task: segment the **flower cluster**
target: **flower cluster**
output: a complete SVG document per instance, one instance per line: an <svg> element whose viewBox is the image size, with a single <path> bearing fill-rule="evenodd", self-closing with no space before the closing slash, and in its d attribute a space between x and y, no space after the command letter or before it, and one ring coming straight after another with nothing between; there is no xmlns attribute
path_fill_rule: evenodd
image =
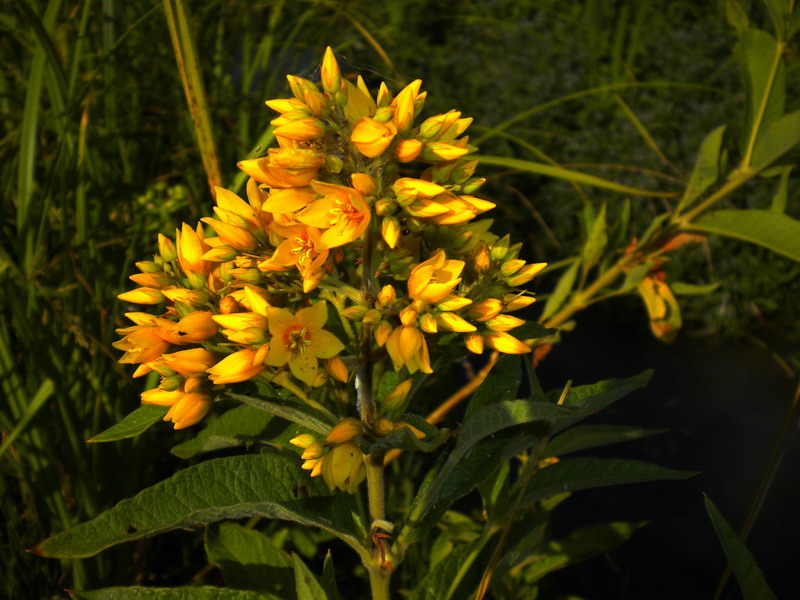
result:
<svg viewBox="0 0 800 600"><path fill-rule="evenodd" d="M142 402L171 407L165 418L179 429L199 422L210 409L214 392L224 386L255 379L283 387L341 415L325 441L305 435L292 441L303 449L304 468L323 476L330 487L352 491L364 477L357 442L364 436L380 437L407 426L417 438L424 435L403 421L392 420L407 405L412 373L432 373L437 355L459 335L469 352L482 353L485 346L504 353L527 353L531 348L509 332L525 322L509 313L530 305L535 300L520 288L545 266L519 260L520 245L490 233L491 220L473 220L495 204L474 195L485 180L474 175L477 161L468 158L475 149L464 134L471 121L454 110L416 122L426 98L418 79L394 96L383 82L374 97L360 76L353 82L342 76L333 54L328 48L321 69L321 85L292 75L288 78L293 97L265 103L279 115L272 122L278 146L263 156L238 163L249 177L245 200L230 190L217 188L215 214L194 227L184 224L172 240L160 234L155 260L136 263L141 272L131 277L140 287L118 297L132 304L167 305L159 316L139 311L126 314L134 324L118 331L124 337L114 346L126 353L119 362L137 364L136 377L155 371L162 375L159 386L142 394ZM374 366L384 360L400 373L402 382L383 401L376 421L367 425L353 419L351 370L364 364L365 351Z"/></svg>

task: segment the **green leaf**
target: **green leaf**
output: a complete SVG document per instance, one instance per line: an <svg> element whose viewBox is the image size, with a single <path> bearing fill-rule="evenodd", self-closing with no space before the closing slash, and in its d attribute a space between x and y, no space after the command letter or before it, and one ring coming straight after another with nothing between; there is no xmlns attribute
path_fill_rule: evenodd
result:
<svg viewBox="0 0 800 600"><path fill-rule="evenodd" d="M773 23L778 39L785 39L786 27L786 17L787 17L785 8L788 8L788 3L784 0L764 0Z"/></svg>
<svg viewBox="0 0 800 600"><path fill-rule="evenodd" d="M721 282L711 283L712 284L699 285L682 282L671 282L669 287L675 295L691 296L694 295L705 295L714 291L720 287Z"/></svg>
<svg viewBox="0 0 800 600"><path fill-rule="evenodd" d="M522 376L522 372L520 368L520 357L516 355L503 355L489 374L473 395L467 407L466 414L467 419L477 410L492 403L516 399Z"/></svg>
<svg viewBox="0 0 800 600"><path fill-rule="evenodd" d="M624 292L632 290L638 286L648 273L652 266L652 263L648 262L648 263L639 264L628 272L619 291Z"/></svg>
<svg viewBox="0 0 800 600"><path fill-rule="evenodd" d="M227 393L226 396L243 403L295 423L310 430L325 436L331 431L332 425L310 409L289 402L269 401L244 395L231 393Z"/></svg>
<svg viewBox="0 0 800 600"><path fill-rule="evenodd" d="M571 387L564 401L564 405L585 409L594 413L610 405L634 391L643 388L647 385L653 374L653 370L648 370L629 378L604 380L593 384ZM553 403L557 402L562 392L559 388L546 393L545 399L549 402Z"/></svg>
<svg viewBox="0 0 800 600"><path fill-rule="evenodd" d="M295 585L297 592L297 600L327 600L327 595L317 579L298 555L293 553L292 558L295 574Z"/></svg>
<svg viewBox="0 0 800 600"><path fill-rule="evenodd" d="M742 37L749 27L748 17L737 0L726 0L726 15L728 23L735 27L740 38Z"/></svg>
<svg viewBox="0 0 800 600"><path fill-rule="evenodd" d="M704 497L706 508L715 531L722 545L731 567L736 577L745 600L776 600L776 596L766 583L763 573L752 555L743 543L738 538L733 529L707 495Z"/></svg>
<svg viewBox="0 0 800 600"><path fill-rule="evenodd" d="M134 437L140 434L156 423L162 420L170 408L161 406L147 404L143 404L126 416L118 423L89 439L88 443L110 442Z"/></svg>
<svg viewBox="0 0 800 600"><path fill-rule="evenodd" d="M773 72L773 63L779 54L778 44L774 37L763 31L756 29L747 29L734 51L742 67L746 86L747 98L746 115L742 146L743 154L751 139L760 137L768 126L783 114L785 95L785 70L782 63L775 73L775 79L770 88L770 79ZM760 122L755 121L763 109L763 115ZM758 132L752 131L755 126L759 128ZM760 164L754 161L754 165Z"/></svg>
<svg viewBox="0 0 800 600"><path fill-rule="evenodd" d="M480 555L489 537L459 546L443 559L420 580L410 596L409 600L449 600L453 598L458 600L468 598L480 581L487 557L480 560Z"/></svg>
<svg viewBox="0 0 800 600"><path fill-rule="evenodd" d="M583 425L570 428L552 439L548 444L542 457L558 456L587 449L634 440L667 431L663 429L648 429L636 427L599 424L597 425Z"/></svg>
<svg viewBox="0 0 800 600"><path fill-rule="evenodd" d="M336 574L332 557L330 550L329 549L324 560L322 576L320 582L329 600L339 600L341 596L338 591L336 583Z"/></svg>
<svg viewBox="0 0 800 600"><path fill-rule="evenodd" d="M784 214L765 210L749 209L719 210L705 214L688 226L693 231L703 233L718 234L757 244L796 261L800 261L800 222Z"/></svg>
<svg viewBox="0 0 800 600"><path fill-rule="evenodd" d="M422 416L407 413L396 420L406 422L426 435L421 439L417 438L409 428L403 427L387 435L367 444L362 448L365 453L371 453L375 451L387 451L393 449L417 450L429 453L435 451L450 438L449 432L437 428L426 421Z"/></svg>
<svg viewBox="0 0 800 600"><path fill-rule="evenodd" d="M165 588L154 588L138 587L115 587L89 591L81 591L67 590L73 600L265 600L265 596L254 591L240 590L207 586L200 586Z"/></svg>
<svg viewBox="0 0 800 600"><path fill-rule="evenodd" d="M235 523L226 522L218 525L212 524L206 528L205 545L208 560L221 570L227 585L239 589L255 590L275 598L295 597L295 583L291 557L274 545L268 536Z"/></svg>
<svg viewBox="0 0 800 600"><path fill-rule="evenodd" d="M716 182L719 176L720 155L725 126L721 126L708 134L701 145L691 178L685 192L676 209L677 213L690 206L712 185Z"/></svg>
<svg viewBox="0 0 800 600"><path fill-rule="evenodd" d="M695 476L697 472L679 471L635 460L588 458L573 458L563 460L540 470L533 476L523 499L525 505L562 493L607 486L661 480L680 480Z"/></svg>
<svg viewBox="0 0 800 600"><path fill-rule="evenodd" d="M800 110L784 115L762 129L753 151L752 164L754 169L763 169L781 156L795 147L800 143Z"/></svg>
<svg viewBox="0 0 800 600"><path fill-rule="evenodd" d="M170 530L195 526L223 520L257 516L292 521L321 528L339 537L355 549L361 551L360 536L353 523L352 513L357 511L352 495L332 494L319 478L311 479L300 467L299 460L273 453L259 455L222 458L207 461L180 471L168 479L142 491L89 521L55 535L36 546L32 551L39 555L57 558L81 558L93 555L113 545L147 537Z"/></svg>
<svg viewBox="0 0 800 600"><path fill-rule="evenodd" d="M608 241L606 219L606 207L605 202L593 222L586 242L584 245L582 253L582 264L584 273L587 273L600 259Z"/></svg>
<svg viewBox="0 0 800 600"><path fill-rule="evenodd" d="M786 204L788 196L788 189L789 179L793 166L788 164L787 166L776 168L780 177L778 188L773 198L770 208L771 211L775 212L784 213L786 208ZM762 176L766 174L763 172Z"/></svg>
<svg viewBox="0 0 800 600"><path fill-rule="evenodd" d="M473 157L481 163L489 165L494 165L532 173L558 179L562 179L581 184L607 189L627 195L650 197L673 197L678 194L670 192L660 192L635 188L581 172L541 163L505 157L480 155Z"/></svg>
<svg viewBox="0 0 800 600"><path fill-rule="evenodd" d="M577 275L580 262L576 260L562 275L557 283L553 292L548 299L545 305L541 319L545 320L556 313L562 307L573 287Z"/></svg>
<svg viewBox="0 0 800 600"><path fill-rule="evenodd" d="M207 426L194 438L175 446L170 450L172 454L181 458L187 459L202 453L225 448L240 446L250 441L257 436L261 436L274 416L270 413L245 405L229 410Z"/></svg>
<svg viewBox="0 0 800 600"><path fill-rule="evenodd" d="M612 522L585 528L572 532L569 536L551 541L533 556L524 561L525 566L522 576L526 583L534 583L549 573L608 552L627 541L637 529L643 527L645 523Z"/></svg>

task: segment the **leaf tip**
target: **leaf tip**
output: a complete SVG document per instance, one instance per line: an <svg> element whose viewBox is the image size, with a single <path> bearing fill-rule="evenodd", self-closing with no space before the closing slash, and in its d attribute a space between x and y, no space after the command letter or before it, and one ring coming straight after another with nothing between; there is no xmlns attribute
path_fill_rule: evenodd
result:
<svg viewBox="0 0 800 600"><path fill-rule="evenodd" d="M39 556L44 556L44 553L41 549L41 544L42 543L38 544L32 548L26 549L26 552L32 554Z"/></svg>

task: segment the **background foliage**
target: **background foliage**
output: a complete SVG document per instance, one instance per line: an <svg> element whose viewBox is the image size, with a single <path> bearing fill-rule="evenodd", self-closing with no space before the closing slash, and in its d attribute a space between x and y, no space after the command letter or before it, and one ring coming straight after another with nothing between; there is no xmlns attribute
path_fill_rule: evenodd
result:
<svg viewBox="0 0 800 600"><path fill-rule="evenodd" d="M0 554L8 574L0 588L11 598L22 588L31 597L52 596L64 588L88 589L109 583L165 585L219 582L219 571L207 564L201 542L182 532L118 547L95 558L58 563L22 553L52 533L82 522L184 465L169 449L186 438L160 426L143 437L112 444L88 445L84 441L118 421L137 405L141 385L116 363L110 345L126 307L115 296L127 288L133 261L154 252L156 232L170 233L180 220L193 221L210 211L211 199L170 38L164 4L147 0L86 2L15 0L0 18L2 61L0 69L0 166L3 196L0 251L0 375L5 400L0 406L0 508L6 526L0 535ZM717 125L739 121L745 99L732 53L736 32L726 23L724 3L575 0L448 2L405 0L378 5L363 1L273 1L195 3L188 17L207 94L221 182L235 191L245 183L234 164L269 144L267 99L286 95L285 72L311 76L326 44L357 68L403 84L419 76L430 93L429 114L455 107L475 119L473 139L485 154L557 163L640 188L690 173L700 141ZM680 444L713 445L746 460L738 477L721 480L712 495L727 515L742 514L758 474L789 387L784 371L797 368L799 265L758 248L716 238L676 253L666 269L674 280L721 284L715 294L682 299L685 328L674 352L657 346L647 336L647 320L637 298L622 298L589 310L539 370L549 387L635 373L649 365L683 377L691 355L707 388L680 387L682 397L649 403L635 418L618 407L618 417L658 428L674 416L676 431L667 442L639 443L638 452L667 455L669 466L723 470L727 456L702 456L696 465ZM485 192L498 202L497 229L527 242L524 258L555 262L583 244L587 208L608 201L608 222L615 222L623 205L617 194L591 188L587 201L567 182L494 169ZM309 557L327 537L278 523L268 526L273 541ZM761 381L773 381L766 394L737 385L720 353L759 365ZM616 567L573 567L574 577L625 590L630 563ZM736 197L739 206L768 207L780 181L776 179L751 185ZM658 199L637 198L632 230L639 232L662 208ZM798 108L797 45L787 53L788 110ZM743 413L754 422L721 435L711 426L687 430L699 413L706 422L724 423ZM797 174L789 172L785 212L798 216ZM761 3L743 4L752 21L768 29L769 19ZM783 573L771 562L781 551L764 546L771 554L760 557L768 579ZM686 587L699 580L699 597L707 597L716 575L681 580ZM720 390L731 390L725 404L686 406L700 397L718 397ZM532 108L571 94L577 97L531 114ZM682 512L666 502L641 517L658 519L657 511ZM677 502L701 510L700 497L685 494ZM639 567L640 572L670 572L663 562ZM683 540L664 538L660 542L690 546L688 529ZM423 467L408 460L396 467L413 471ZM665 560L686 549L664 550ZM637 561L631 552L613 560Z"/></svg>

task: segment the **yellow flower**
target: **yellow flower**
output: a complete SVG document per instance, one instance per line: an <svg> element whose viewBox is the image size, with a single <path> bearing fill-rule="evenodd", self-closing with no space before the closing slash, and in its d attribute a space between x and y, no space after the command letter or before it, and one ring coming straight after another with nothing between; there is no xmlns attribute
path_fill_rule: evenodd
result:
<svg viewBox="0 0 800 600"><path fill-rule="evenodd" d="M419 97L419 90L423 81L418 79L407 85L394 100L394 102L396 108L393 119L394 123L398 132L404 133L410 130L412 126L416 108L415 105L416 101Z"/></svg>
<svg viewBox="0 0 800 600"><path fill-rule="evenodd" d="M336 356L345 346L331 333L323 329L327 319L327 301L322 301L293 313L287 309L272 308L269 312L269 331L272 336L269 352L266 359L266 365L277 367L288 365L292 375L311 386L317 374L319 358L327 359Z"/></svg>
<svg viewBox="0 0 800 600"><path fill-rule="evenodd" d="M216 354L203 348L195 348L162 355L161 362L169 368L185 376L206 372L206 370L217 362L218 358Z"/></svg>
<svg viewBox="0 0 800 600"><path fill-rule="evenodd" d="M198 224L195 230L183 222L181 230L176 231L176 243L178 254L178 259L182 269L188 274L193 272L204 274L210 272L214 264L203 260L202 256L209 250L209 246L205 242L205 234L202 225Z"/></svg>
<svg viewBox="0 0 800 600"><path fill-rule="evenodd" d="M351 441L364 432L363 427L360 421L352 417L348 417L339 422L327 435L326 440L329 443L339 444Z"/></svg>
<svg viewBox="0 0 800 600"><path fill-rule="evenodd" d="M267 157L242 161L238 164L239 168L255 180L272 188L281 188L300 187L308 185L311 180L315 179L324 163L324 156L315 150L306 149L282 148L278 149L269 149Z"/></svg>
<svg viewBox="0 0 800 600"><path fill-rule="evenodd" d="M164 295L160 290L147 287L142 287L118 295L117 298L121 300L135 304L158 304L164 302Z"/></svg>
<svg viewBox="0 0 800 600"><path fill-rule="evenodd" d="M212 402L210 396L205 393L187 393L182 396L170 409L165 416L163 421L173 421L175 430L180 430L195 424L201 420L209 412Z"/></svg>
<svg viewBox="0 0 800 600"><path fill-rule="evenodd" d="M385 124L368 117L364 117L358 122L351 135L351 141L358 151L365 156L371 158L375 158L381 154L388 148L397 132L396 127L391 122Z"/></svg>
<svg viewBox="0 0 800 600"><path fill-rule="evenodd" d="M533 264L529 264L522 268L514 275L506 280L509 285L516 287L524 284L528 282L546 267L548 263L535 263Z"/></svg>
<svg viewBox="0 0 800 600"><path fill-rule="evenodd" d="M350 442L338 444L322 459L321 471L323 478L331 491L337 488L348 493L354 493L366 475L362 454L357 444Z"/></svg>
<svg viewBox="0 0 800 600"><path fill-rule="evenodd" d="M412 161L418 157L423 150L423 143L416 139L400 140L394 148L394 154L400 163L407 163Z"/></svg>
<svg viewBox="0 0 800 600"><path fill-rule="evenodd" d="M400 370L404 365L408 370L412 374L419 370L425 373L432 373L427 345L424 336L415 326L401 326L396 327L386 342L386 347L395 369Z"/></svg>
<svg viewBox="0 0 800 600"><path fill-rule="evenodd" d="M338 93L343 86L343 81L338 64L332 50L329 46L326 48L320 73L322 86L325 91L332 95Z"/></svg>
<svg viewBox="0 0 800 600"><path fill-rule="evenodd" d="M294 227L295 234L281 242L272 256L258 264L258 268L262 271L283 270L294 265L300 273L303 280L303 290L305 294L316 288L322 275L321 270L328 258L330 252L322 240L322 235L319 230L313 227Z"/></svg>
<svg viewBox="0 0 800 600"><path fill-rule="evenodd" d="M242 349L227 356L222 360L206 371L214 384L218 385L231 383L235 383L248 380L260 373L265 368L264 364L257 364L255 360L259 351L250 349Z"/></svg>
<svg viewBox="0 0 800 600"><path fill-rule="evenodd" d="M363 197L358 191L353 188L315 181L310 184L315 192L323 197L316 200L309 206L297 215L297 220L307 225L326 230L320 235L323 248L333 248L347 244L361 237L370 222L370 210Z"/></svg>
<svg viewBox="0 0 800 600"><path fill-rule="evenodd" d="M513 336L507 333L497 331L483 334L484 342L491 348L505 354L521 354L530 352L531 348Z"/></svg>
<svg viewBox="0 0 800 600"><path fill-rule="evenodd" d="M387 396L384 400L384 405L390 409L395 409L400 407L406 398L413 384L413 379L406 379L395 387Z"/></svg>
<svg viewBox="0 0 800 600"><path fill-rule="evenodd" d="M439 249L433 257L417 265L412 271L407 283L409 295L412 299L421 299L431 304L435 304L447 298L461 280L459 276L464 266L464 262L459 260L447 260L444 250Z"/></svg>

